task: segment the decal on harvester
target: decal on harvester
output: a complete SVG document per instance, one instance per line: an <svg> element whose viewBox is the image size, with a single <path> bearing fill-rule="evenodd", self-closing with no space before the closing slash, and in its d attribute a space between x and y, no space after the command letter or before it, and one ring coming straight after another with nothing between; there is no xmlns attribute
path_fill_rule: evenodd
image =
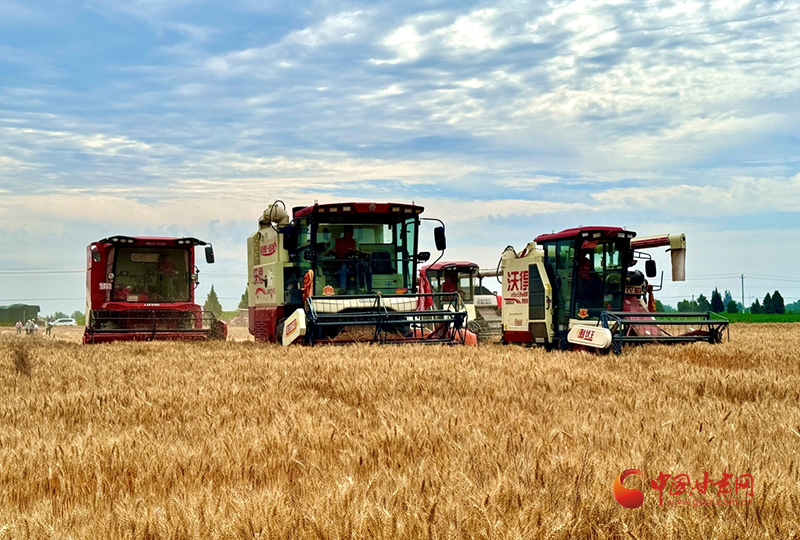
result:
<svg viewBox="0 0 800 540"><path fill-rule="evenodd" d="M587 308L580 308L578 313L578 317L583 319L588 317L589 316Z"/></svg>
<svg viewBox="0 0 800 540"><path fill-rule="evenodd" d="M511 294L511 296L527 296L527 292L529 287L529 274L527 270L522 271L512 271L508 272L508 292L512 293L512 291L518 291L516 294Z"/></svg>
<svg viewBox="0 0 800 540"><path fill-rule="evenodd" d="M273 242L267 245L262 245L260 248L260 252L261 256L270 256L276 253L277 249L277 242Z"/></svg>
<svg viewBox="0 0 800 540"><path fill-rule="evenodd" d="M293 320L287 324L285 333L287 337L297 330L297 320L295 319Z"/></svg>
<svg viewBox="0 0 800 540"><path fill-rule="evenodd" d="M99 285L99 290L112 290L112 283L108 282L101 282L97 285Z"/></svg>
<svg viewBox="0 0 800 540"><path fill-rule="evenodd" d="M323 289L322 294L325 296L330 296L334 295L335 291L333 287L329 285L326 285Z"/></svg>
<svg viewBox="0 0 800 540"><path fill-rule="evenodd" d="M592 340L594 336L594 330L584 329L586 328L581 328L579 329L578 330L578 337L579 339Z"/></svg>

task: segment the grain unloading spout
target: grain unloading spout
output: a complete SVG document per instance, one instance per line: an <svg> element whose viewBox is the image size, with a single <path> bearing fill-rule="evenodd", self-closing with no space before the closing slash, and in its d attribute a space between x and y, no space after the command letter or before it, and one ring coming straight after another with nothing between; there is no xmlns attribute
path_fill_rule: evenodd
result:
<svg viewBox="0 0 800 540"><path fill-rule="evenodd" d="M685 281L686 240L685 234L681 233L677 234L666 234L636 238L631 241L631 249L647 249L655 247L668 246L671 256L672 281Z"/></svg>

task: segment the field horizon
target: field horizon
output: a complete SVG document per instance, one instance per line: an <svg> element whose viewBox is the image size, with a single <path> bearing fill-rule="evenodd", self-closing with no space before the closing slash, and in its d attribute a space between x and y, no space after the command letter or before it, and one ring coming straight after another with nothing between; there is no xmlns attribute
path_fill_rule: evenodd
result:
<svg viewBox="0 0 800 540"><path fill-rule="evenodd" d="M246 329L233 331L236 341L201 343L121 343L82 347L77 329L57 333L53 338L0 334L0 540L15 538L517 538L792 537L800 530L797 456L800 452L800 374L795 351L800 350L800 323L782 324L732 324L730 343L627 348L621 356L503 347L348 346L286 349L247 341ZM630 510L614 501L613 480L626 469L640 469L649 480L686 473L693 484L707 472L715 483L725 475L753 477L753 495L729 494L750 504L659 505L659 493L633 476L624 485L645 492L642 507ZM720 500L711 491L691 494L689 501Z"/></svg>

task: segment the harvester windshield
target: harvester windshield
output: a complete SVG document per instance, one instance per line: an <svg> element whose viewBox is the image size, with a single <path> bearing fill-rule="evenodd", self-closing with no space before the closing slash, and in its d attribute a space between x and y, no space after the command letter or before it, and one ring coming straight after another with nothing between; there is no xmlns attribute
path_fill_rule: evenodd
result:
<svg viewBox="0 0 800 540"><path fill-rule="evenodd" d="M191 300L190 288L189 249L164 247L117 246L114 254L111 272L112 276L111 300L133 302L185 302Z"/></svg>
<svg viewBox="0 0 800 540"><path fill-rule="evenodd" d="M544 248L546 269L551 280L561 285L556 287L555 296L556 309L558 314L558 323L566 325L570 318L597 318L602 310L622 310L624 298L624 288L627 266L625 258L629 250L630 238L600 233L586 235L562 234L541 236L537 241Z"/></svg>
<svg viewBox="0 0 800 540"><path fill-rule="evenodd" d="M426 276L430 283L431 291L439 293L458 292L464 302L469 304L473 301L479 281L477 275L478 266L476 264L467 262L446 262L434 264L426 268ZM484 290L483 286L479 290Z"/></svg>
<svg viewBox="0 0 800 540"><path fill-rule="evenodd" d="M368 294L376 292L392 294L409 290L413 287L415 258L410 255L416 253L417 221L414 217L390 223L359 223L352 220L314 222L309 228L300 221L298 249L309 253L301 257L301 270L314 269L314 295L341 295Z"/></svg>

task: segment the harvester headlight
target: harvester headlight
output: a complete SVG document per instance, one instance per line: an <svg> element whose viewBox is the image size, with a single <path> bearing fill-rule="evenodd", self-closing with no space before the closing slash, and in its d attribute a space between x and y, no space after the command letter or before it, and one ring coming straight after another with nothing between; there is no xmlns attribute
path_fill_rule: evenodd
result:
<svg viewBox="0 0 800 540"><path fill-rule="evenodd" d="M192 273L190 277L191 277L191 281L194 283L197 283L199 279L199 277L198 273Z"/></svg>
<svg viewBox="0 0 800 540"><path fill-rule="evenodd" d="M109 272L107 275L107 279L110 283L111 282L114 280L115 276L113 272Z"/></svg>
<svg viewBox="0 0 800 540"><path fill-rule="evenodd" d="M348 212L352 211L352 207L350 206L343 206L342 209L343 211Z"/></svg>

